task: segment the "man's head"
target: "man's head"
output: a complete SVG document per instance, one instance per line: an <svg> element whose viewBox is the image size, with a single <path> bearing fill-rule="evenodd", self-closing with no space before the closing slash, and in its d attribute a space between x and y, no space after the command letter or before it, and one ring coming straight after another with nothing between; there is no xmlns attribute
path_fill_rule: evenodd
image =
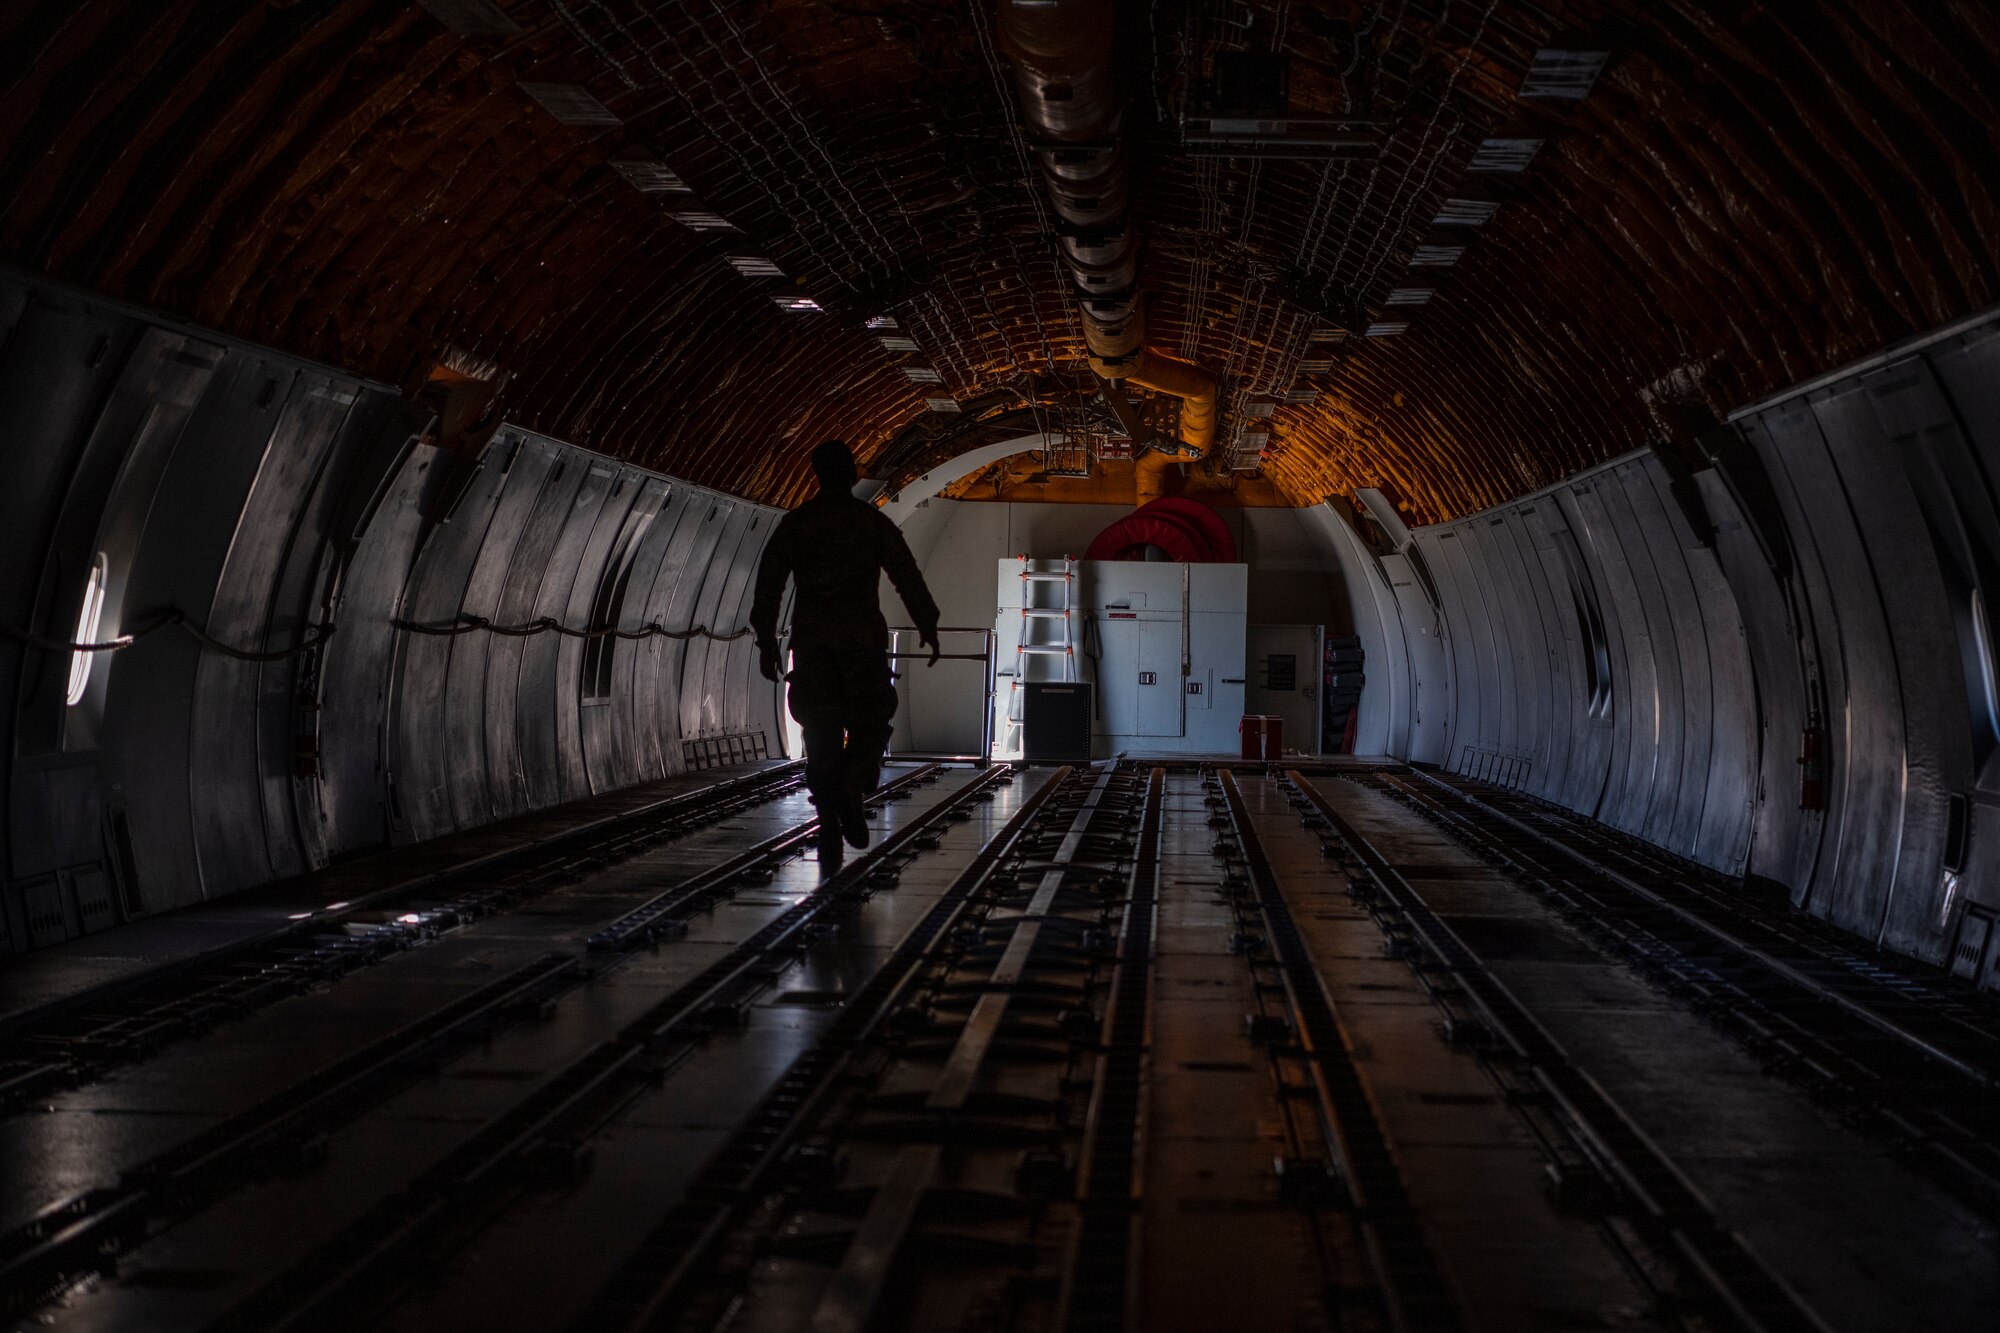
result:
<svg viewBox="0 0 2000 1333"><path fill-rule="evenodd" d="M818 445L811 454L811 463L822 490L827 492L850 493L858 478L858 471L850 448L845 441L831 440Z"/></svg>

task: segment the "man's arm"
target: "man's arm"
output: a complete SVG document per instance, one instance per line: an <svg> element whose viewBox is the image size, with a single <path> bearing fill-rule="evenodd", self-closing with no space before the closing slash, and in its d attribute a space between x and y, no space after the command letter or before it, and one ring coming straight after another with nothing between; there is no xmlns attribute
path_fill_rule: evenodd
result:
<svg viewBox="0 0 2000 1333"><path fill-rule="evenodd" d="M760 669L767 679L777 680L782 673L776 634L777 619L785 584L792 571L788 525L782 519L761 555L757 572L750 621L760 656Z"/></svg>
<svg viewBox="0 0 2000 1333"><path fill-rule="evenodd" d="M882 565L920 633L920 642L931 646L933 665L938 659L937 628L940 614L903 535L892 520L876 511L882 534Z"/></svg>

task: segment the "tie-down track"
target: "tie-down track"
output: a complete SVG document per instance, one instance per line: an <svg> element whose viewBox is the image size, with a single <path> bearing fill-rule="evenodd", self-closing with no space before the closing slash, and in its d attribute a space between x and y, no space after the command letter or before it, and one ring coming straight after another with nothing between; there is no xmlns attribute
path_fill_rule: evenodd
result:
<svg viewBox="0 0 2000 1333"><path fill-rule="evenodd" d="M809 856L816 826L790 767L737 776L452 869L414 867L325 912L18 1010L3 1020L15 1096L0 1124L0 1161L14 1181L0 1225L0 1292L11 1315L74 1328L1069 1329L1870 1328L1912 1309L1948 1328L2000 1291L2000 1261L1975 1242L1995 1221L1995 1009L1961 985L1865 954L1809 921L1583 820L1481 785L1397 766L1106 764L1068 768L898 767L876 804L874 845L825 878ZM1896 1262L1858 1271L1849 1246L1893 1246Z"/></svg>

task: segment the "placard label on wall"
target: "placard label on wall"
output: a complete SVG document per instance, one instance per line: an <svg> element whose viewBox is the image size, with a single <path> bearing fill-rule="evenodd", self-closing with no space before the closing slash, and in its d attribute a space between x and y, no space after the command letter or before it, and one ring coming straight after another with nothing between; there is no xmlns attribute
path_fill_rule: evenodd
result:
<svg viewBox="0 0 2000 1333"><path fill-rule="evenodd" d="M1139 674L1139 685L1153 685L1157 683L1157 673L1152 671L1141 671Z"/></svg>

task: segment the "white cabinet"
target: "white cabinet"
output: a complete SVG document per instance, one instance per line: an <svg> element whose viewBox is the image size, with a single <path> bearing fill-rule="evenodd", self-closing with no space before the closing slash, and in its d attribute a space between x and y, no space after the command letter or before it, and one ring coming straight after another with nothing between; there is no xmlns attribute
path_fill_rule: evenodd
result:
<svg viewBox="0 0 2000 1333"><path fill-rule="evenodd" d="M1083 562L1078 565L1078 614L1090 623L1078 631L1078 675L1097 686L1097 748L1101 757L1121 752L1227 754L1237 751L1236 730L1243 708L1247 566L1128 562ZM1017 561L1000 561L1001 604L996 622L1003 664L1009 660L1021 626L1021 600L1007 580Z"/></svg>

